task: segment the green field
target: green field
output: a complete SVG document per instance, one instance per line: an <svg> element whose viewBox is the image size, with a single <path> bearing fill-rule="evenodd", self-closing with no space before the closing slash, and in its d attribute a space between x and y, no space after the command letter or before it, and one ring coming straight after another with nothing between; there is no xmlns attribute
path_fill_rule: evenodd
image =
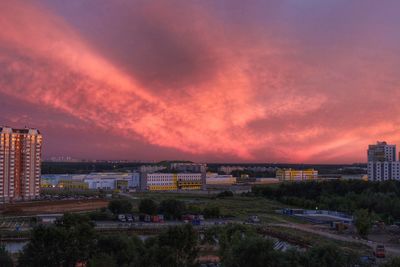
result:
<svg viewBox="0 0 400 267"><path fill-rule="evenodd" d="M262 223L279 223L290 222L303 223L303 221L287 216L280 215L275 211L288 206L275 201L260 197L252 197L236 196L232 197L218 198L214 195L208 195L172 193L161 193L147 192L145 193L134 193L130 195L136 199L131 199L133 205L136 210L141 199L149 198L159 203L160 202L166 199L177 199L185 202L187 206L195 206L202 209L206 207L219 207L222 215L228 217L239 220L246 220L249 215L258 215L262 221Z"/></svg>

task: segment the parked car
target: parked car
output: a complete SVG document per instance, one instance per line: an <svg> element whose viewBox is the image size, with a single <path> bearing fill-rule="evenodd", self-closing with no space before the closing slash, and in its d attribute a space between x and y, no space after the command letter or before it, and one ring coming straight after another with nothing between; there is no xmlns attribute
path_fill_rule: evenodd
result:
<svg viewBox="0 0 400 267"><path fill-rule="evenodd" d="M201 224L201 221L199 219L195 219L191 221L193 226L196 226Z"/></svg>
<svg viewBox="0 0 400 267"><path fill-rule="evenodd" d="M250 223L260 223L261 221L258 216L259 215L253 215L249 216L247 221Z"/></svg>
<svg viewBox="0 0 400 267"><path fill-rule="evenodd" d="M119 214L118 216L118 220L122 222L126 222L126 216L123 214Z"/></svg>
<svg viewBox="0 0 400 267"><path fill-rule="evenodd" d="M384 245L377 245L377 246L374 252L375 257L380 258L385 258L385 249Z"/></svg>
<svg viewBox="0 0 400 267"><path fill-rule="evenodd" d="M144 222L151 222L151 216L149 215L144 215Z"/></svg>
<svg viewBox="0 0 400 267"><path fill-rule="evenodd" d="M129 222L133 222L133 218L131 214L126 214L126 220Z"/></svg>

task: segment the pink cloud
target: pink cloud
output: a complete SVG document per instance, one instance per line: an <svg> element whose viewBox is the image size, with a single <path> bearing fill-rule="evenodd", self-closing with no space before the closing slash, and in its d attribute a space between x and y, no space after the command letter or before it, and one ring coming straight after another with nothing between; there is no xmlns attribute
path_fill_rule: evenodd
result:
<svg viewBox="0 0 400 267"><path fill-rule="evenodd" d="M363 161L365 148L369 142L386 138L393 142L400 141L398 126L400 108L395 101L400 97L398 74L395 69L399 59L388 57L387 53L377 54L369 50L336 50L335 55L320 55L320 51L313 52L291 37L273 39L258 28L249 34L245 28L230 29L205 7L186 4L177 9L164 3L144 5L137 12L147 19L138 20L147 31L163 37L161 45L148 36L150 48L137 46L147 56L154 52L156 57L140 58L139 66L129 67L122 61L105 53L60 17L44 7L36 7L25 2L0 2L0 64L3 68L0 73L0 92L27 102L57 110L119 136L128 142L139 138L147 143L184 152L203 159L218 153L220 160L241 159L251 161L330 162ZM248 38L253 38L259 34L255 42L247 43ZM381 91L392 94L389 100ZM315 64L314 57L324 63ZM141 73L140 64L146 72ZM124 145L121 150L129 149Z"/></svg>

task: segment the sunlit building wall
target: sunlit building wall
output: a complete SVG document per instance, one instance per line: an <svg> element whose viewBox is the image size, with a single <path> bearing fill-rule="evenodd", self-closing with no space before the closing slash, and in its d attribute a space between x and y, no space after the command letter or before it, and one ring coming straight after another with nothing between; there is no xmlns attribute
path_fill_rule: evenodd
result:
<svg viewBox="0 0 400 267"><path fill-rule="evenodd" d="M181 190L200 190L202 186L202 173L148 173L144 175L146 175L146 179L147 190L154 191L160 191Z"/></svg>
<svg viewBox="0 0 400 267"><path fill-rule="evenodd" d="M307 181L314 180L318 179L318 171L313 169L301 170L296 170L289 168L291 169L280 169L276 171L276 178L277 178L281 181Z"/></svg>
<svg viewBox="0 0 400 267"><path fill-rule="evenodd" d="M236 184L237 179L231 175L220 175L217 173L207 173L206 180L206 184L209 185L231 185Z"/></svg>
<svg viewBox="0 0 400 267"><path fill-rule="evenodd" d="M42 142L42 136L38 130L34 129L14 129L6 127L0 127L0 200L3 202L7 202L15 200L29 200L37 198L40 193L41 154Z"/></svg>

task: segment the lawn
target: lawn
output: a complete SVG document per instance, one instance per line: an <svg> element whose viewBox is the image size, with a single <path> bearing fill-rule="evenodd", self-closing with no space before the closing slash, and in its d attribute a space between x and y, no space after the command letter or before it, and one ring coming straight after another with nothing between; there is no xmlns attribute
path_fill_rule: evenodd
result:
<svg viewBox="0 0 400 267"><path fill-rule="evenodd" d="M209 207L219 207L222 215L240 220L246 220L249 215L258 215L263 223L273 223L271 222L279 223L290 222L303 223L299 219L281 215L274 211L288 206L278 202L261 197L251 197L239 196L220 198L216 198L215 195L204 195L187 193L183 194L179 193L162 193L146 192L144 193L135 193L131 195L136 199L131 199L135 210L137 208L141 198L149 198L159 203L163 200L172 198L183 201L185 202L187 206L192 205L202 208Z"/></svg>

